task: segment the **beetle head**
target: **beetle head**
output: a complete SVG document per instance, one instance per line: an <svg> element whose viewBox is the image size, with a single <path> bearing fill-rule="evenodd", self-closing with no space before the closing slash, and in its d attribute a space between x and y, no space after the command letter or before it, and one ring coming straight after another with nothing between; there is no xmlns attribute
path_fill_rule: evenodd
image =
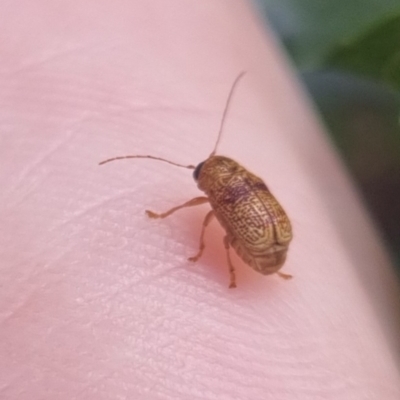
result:
<svg viewBox="0 0 400 400"><path fill-rule="evenodd" d="M204 165L205 161L202 162L198 164L193 172L193 177L196 182L198 181L200 173L201 170L203 165Z"/></svg>
<svg viewBox="0 0 400 400"><path fill-rule="evenodd" d="M211 156L206 160L198 164L194 171L193 175L194 179L197 183L200 190L206 192L217 182L224 185L224 182L228 182L234 174L236 174L242 167L238 163L231 159L223 156Z"/></svg>

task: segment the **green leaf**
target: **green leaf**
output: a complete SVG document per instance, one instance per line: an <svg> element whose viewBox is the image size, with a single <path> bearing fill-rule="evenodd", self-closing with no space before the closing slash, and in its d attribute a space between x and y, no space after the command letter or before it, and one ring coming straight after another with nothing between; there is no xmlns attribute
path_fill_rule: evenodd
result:
<svg viewBox="0 0 400 400"><path fill-rule="evenodd" d="M264 11L283 41L296 64L302 71L319 69L325 62L326 58L337 46L350 38L358 37L361 33L369 30L372 25L379 21L386 21L388 16L400 13L400 0L394 0L260 0L256 0Z"/></svg>
<svg viewBox="0 0 400 400"><path fill-rule="evenodd" d="M355 39L339 45L329 54L326 60L326 66L344 70L378 81L382 82L398 90L400 89L400 13L384 20L372 27Z"/></svg>

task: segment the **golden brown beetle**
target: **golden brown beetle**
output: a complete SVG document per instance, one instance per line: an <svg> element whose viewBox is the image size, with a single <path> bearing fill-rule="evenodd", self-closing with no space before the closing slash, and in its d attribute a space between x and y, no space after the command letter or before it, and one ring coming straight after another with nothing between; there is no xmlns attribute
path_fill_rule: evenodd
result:
<svg viewBox="0 0 400 400"><path fill-rule="evenodd" d="M231 99L237 84L244 74L242 71L235 80L231 88L225 107L215 147L213 151L206 160L196 166L190 165L186 166L157 157L146 155L135 155L116 157L102 161L100 165L116 160L131 158L148 158L166 162L183 168L194 169L193 175L199 187L207 196L197 197L164 213L159 214L146 210L147 215L151 218L165 218L180 209L203 204L209 202L212 208L207 214L204 220L200 237L200 245L198 253L188 260L197 261L201 256L205 247L204 238L205 230L214 215L226 231L224 241L230 273L230 288L236 287L234 267L231 261L229 251L231 245L243 261L257 271L265 275L276 273L287 280L292 276L278 272L285 262L289 244L292 239L292 228L286 213L261 179L248 171L232 159L222 156L215 155L220 140Z"/></svg>

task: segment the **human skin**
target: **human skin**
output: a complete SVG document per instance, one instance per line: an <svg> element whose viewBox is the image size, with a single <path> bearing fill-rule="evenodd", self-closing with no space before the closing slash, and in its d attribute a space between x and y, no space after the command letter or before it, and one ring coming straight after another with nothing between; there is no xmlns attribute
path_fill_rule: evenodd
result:
<svg viewBox="0 0 400 400"><path fill-rule="evenodd" d="M246 1L218 0L190 1L29 1L10 1L0 14L1 53L0 78L0 224L0 398L9 400L198 399L329 400L400 399L400 385L398 335L399 286L382 244L350 180L272 35L264 30ZM148 208L159 213L202 194L196 187L189 171L151 160L126 160L99 166L100 160L123 154L151 154L185 164L196 164L207 158L213 148L226 96L234 79L242 69L248 72L236 91L217 153L233 158L264 179L291 217L295 234L283 272L294 275L291 281L255 273L231 252L237 272L237 289L230 289L222 229L215 220L207 229L205 254L195 265L186 260L197 252L201 225L209 205L185 209L164 220L149 220L143 211Z"/></svg>

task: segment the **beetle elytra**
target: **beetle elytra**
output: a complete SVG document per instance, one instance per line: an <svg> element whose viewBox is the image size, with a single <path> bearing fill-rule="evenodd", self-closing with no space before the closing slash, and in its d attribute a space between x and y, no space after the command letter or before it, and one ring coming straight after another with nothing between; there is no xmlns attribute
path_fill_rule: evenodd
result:
<svg viewBox="0 0 400 400"><path fill-rule="evenodd" d="M208 203L212 206L205 218L202 225L198 254L188 259L196 262L201 256L205 247L204 239L206 227L215 216L226 232L223 242L226 250L230 276L230 288L236 287L235 270L230 257L229 250L232 246L243 261L257 271L264 275L276 273L283 278L288 279L292 277L279 271L285 262L289 244L292 239L292 230L290 220L281 206L266 186L262 179L248 171L234 160L223 156L216 155L217 148L223 131L224 124L235 89L239 81L246 72L241 72L236 78L231 87L225 106L214 150L207 159L196 166L179 164L162 158L148 155L131 155L112 158L102 161L100 165L116 160L132 158L146 158L166 162L176 166L194 170L193 176L198 186L206 195L198 197L162 213L146 210L147 215L151 218L165 218L180 209Z"/></svg>

